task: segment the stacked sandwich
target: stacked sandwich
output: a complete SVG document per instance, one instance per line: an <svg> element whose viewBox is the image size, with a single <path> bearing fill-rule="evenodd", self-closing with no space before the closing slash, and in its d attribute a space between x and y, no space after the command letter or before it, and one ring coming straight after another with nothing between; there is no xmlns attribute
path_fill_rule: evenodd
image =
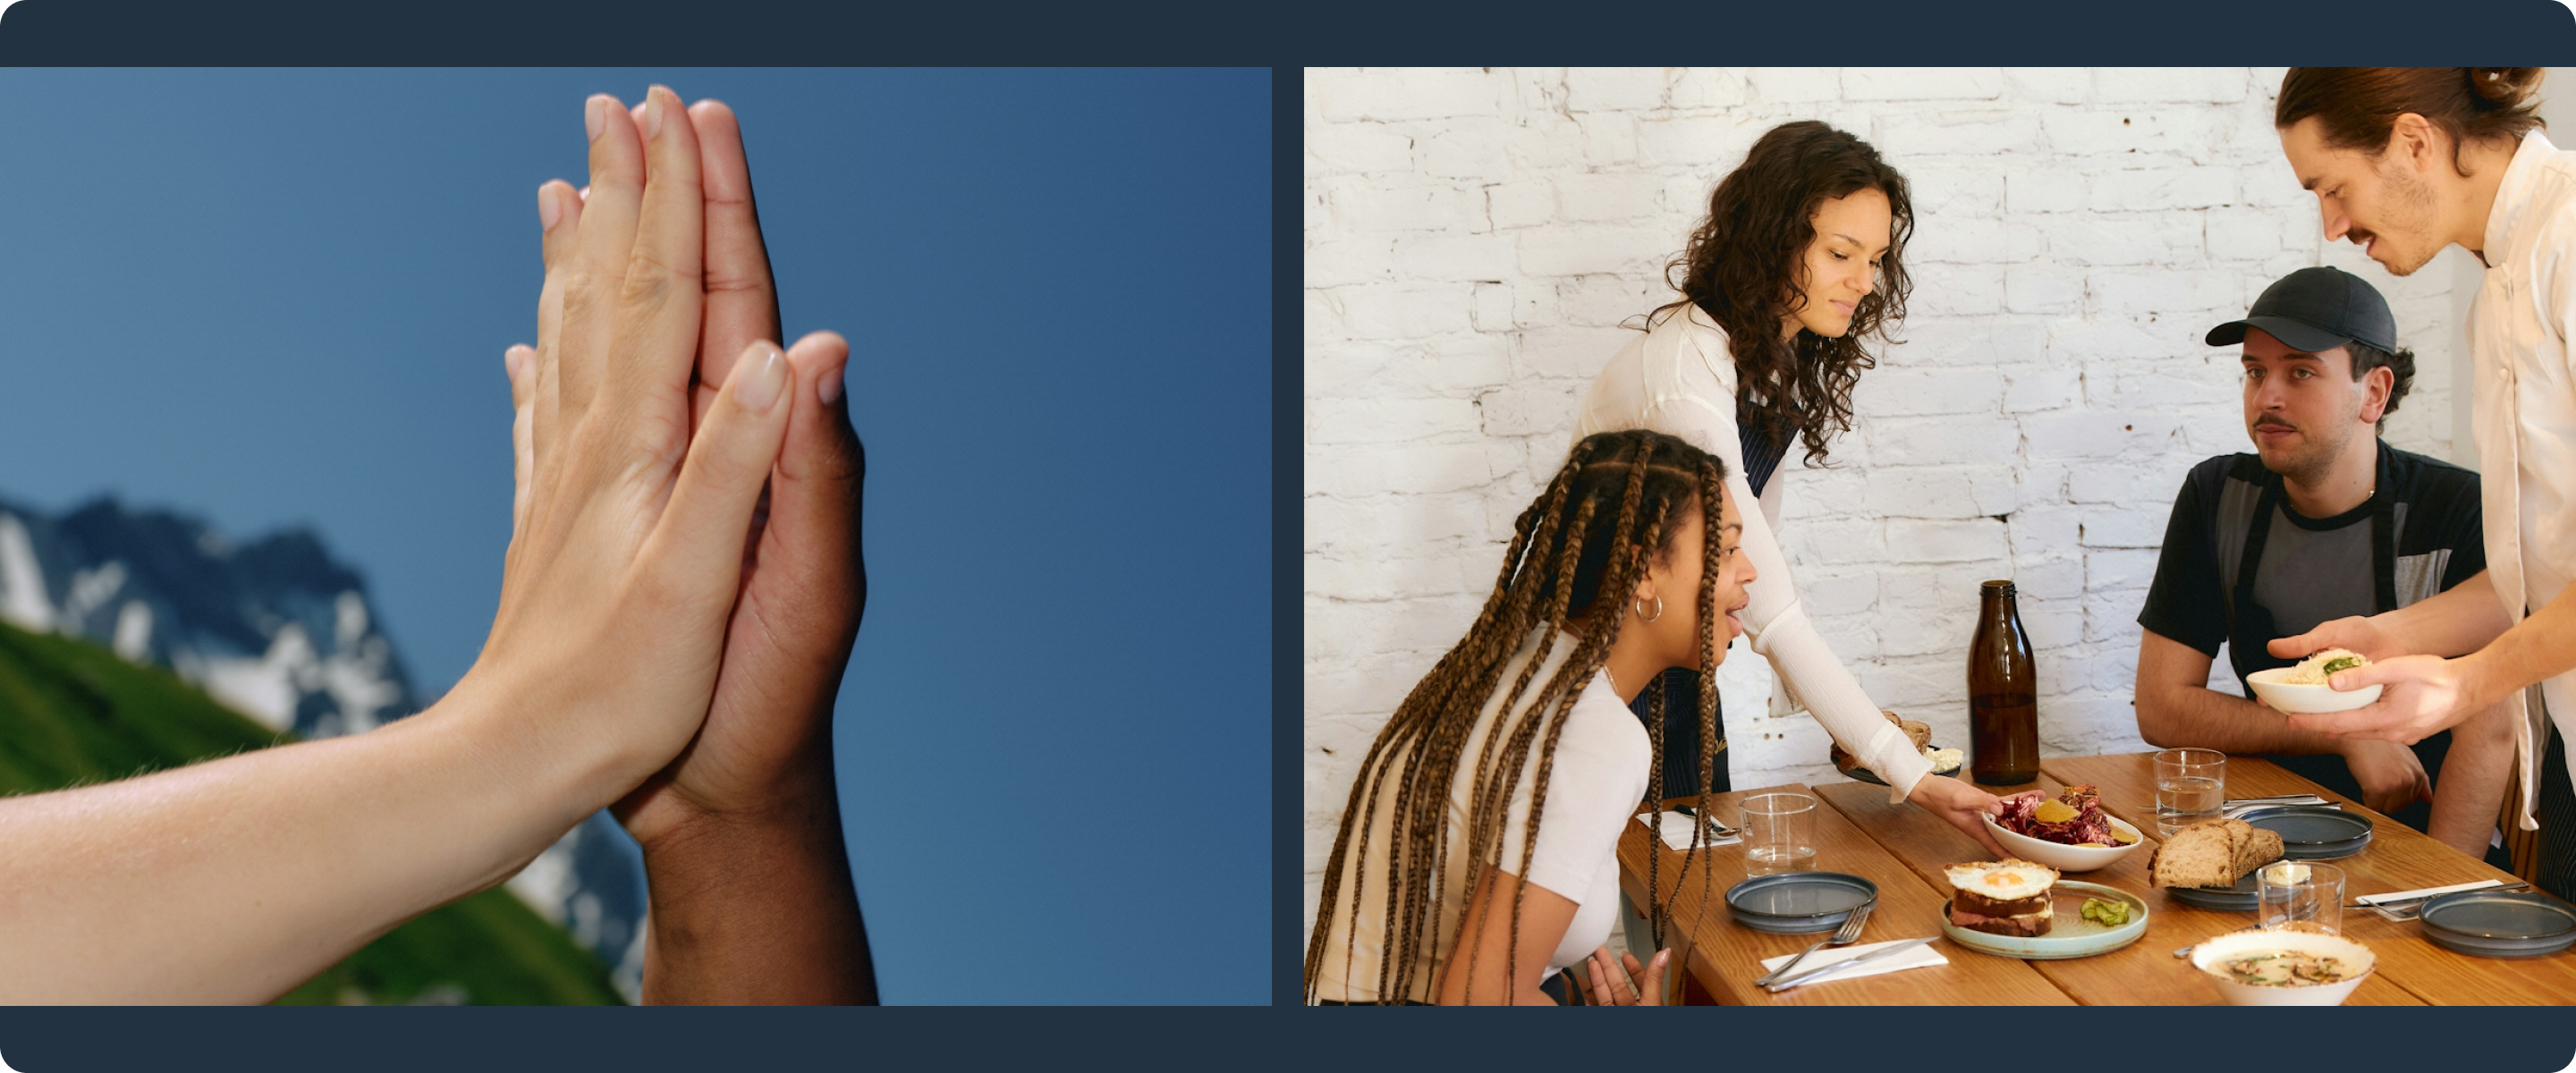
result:
<svg viewBox="0 0 2576 1073"><path fill-rule="evenodd" d="M1955 892L1950 904L1951 923L1962 929L2023 938L2047 935L2053 925L2052 888L2061 873L2044 865L2010 858L2003 861L1950 865L1945 872Z"/></svg>
<svg viewBox="0 0 2576 1073"><path fill-rule="evenodd" d="M2199 822L2178 830L2157 846L2149 861L2150 883L2158 887L2229 887L2256 868L2284 857L2284 842L2276 831L2254 827L2242 820L2227 818Z"/></svg>

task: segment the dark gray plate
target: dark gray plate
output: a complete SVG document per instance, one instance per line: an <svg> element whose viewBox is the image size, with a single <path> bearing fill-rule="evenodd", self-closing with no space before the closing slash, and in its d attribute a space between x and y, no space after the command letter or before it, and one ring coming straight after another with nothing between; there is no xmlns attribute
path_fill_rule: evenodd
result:
<svg viewBox="0 0 2576 1073"><path fill-rule="evenodd" d="M2558 952L2576 944L2576 908L2561 900L2533 892L2467 891L2435 898L2425 903L2421 916L2425 937L2444 947L2466 954L2491 957L2532 957Z"/></svg>
<svg viewBox="0 0 2576 1073"><path fill-rule="evenodd" d="M1852 910L1876 900L1879 888L1865 878L1830 872L1799 872L1752 877L1728 889L1726 901L1736 922L1752 929L1778 933L1800 933L1829 931L1840 926Z"/></svg>
<svg viewBox="0 0 2576 1073"><path fill-rule="evenodd" d="M2173 887L2162 889L2177 902L2201 908L2223 911L2251 911L2257 909L2256 874L2250 871L2230 888L2222 889Z"/></svg>
<svg viewBox="0 0 2576 1073"><path fill-rule="evenodd" d="M2285 860L2328 860L2350 856L2359 852L2372 841L2369 835L2337 843L2315 844L2285 844Z"/></svg>
<svg viewBox="0 0 2576 1073"><path fill-rule="evenodd" d="M2273 808L2250 810L2239 817L2252 826L2272 830L2281 835L2286 848L2294 850L2302 846L2328 846L2368 838L2372 829L2370 820L2340 810L2313 806L2285 806Z"/></svg>

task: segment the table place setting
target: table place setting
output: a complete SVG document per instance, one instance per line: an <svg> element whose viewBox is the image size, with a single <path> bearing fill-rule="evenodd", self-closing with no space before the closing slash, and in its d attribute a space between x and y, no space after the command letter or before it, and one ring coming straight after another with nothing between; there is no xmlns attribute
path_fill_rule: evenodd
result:
<svg viewBox="0 0 2576 1073"><path fill-rule="evenodd" d="M2370 895L2357 896L2347 908L2374 910L2385 919L2401 922L2414 920L2426 901L2443 895L2476 890L2516 890L2529 888L2526 882L2506 883L2495 878L2474 882Z"/></svg>
<svg viewBox="0 0 2576 1073"><path fill-rule="evenodd" d="M1853 979L1906 969L1947 965L1950 960L1929 945L1937 936L1854 945L1835 951L1845 956L1835 960L1815 959L1814 967L1801 969L1797 974L1761 985L1773 994L1808 984ZM1774 973L1802 955L1791 954L1762 959L1760 963L1767 973Z"/></svg>
<svg viewBox="0 0 2576 1073"><path fill-rule="evenodd" d="M1687 852L1691 849L1696 819L1692 814L1676 811L1664 811L1657 814L1659 836L1667 847L1677 852ZM1739 844L1743 838L1738 830L1712 819L1705 846L1722 846ZM1641 814L1635 818L1640 825L1647 823L1645 815Z"/></svg>

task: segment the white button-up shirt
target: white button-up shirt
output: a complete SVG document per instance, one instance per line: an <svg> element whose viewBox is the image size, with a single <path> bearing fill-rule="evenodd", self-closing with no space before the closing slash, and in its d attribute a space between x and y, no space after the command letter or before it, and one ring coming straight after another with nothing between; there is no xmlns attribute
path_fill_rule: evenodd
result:
<svg viewBox="0 0 2576 1073"><path fill-rule="evenodd" d="M2485 539L2489 577L2512 622L2558 598L2576 578L2576 365L2571 365L2570 337L2576 334L2576 152L2559 151L2536 129L2525 136L2502 179L2484 234L2483 257L2489 266L2471 314L2474 428L2481 464ZM2517 754L2523 765L2522 826L2531 830L2545 732L2534 715L2516 719ZM2540 683L2548 712L2570 744L2576 744L2576 671Z"/></svg>

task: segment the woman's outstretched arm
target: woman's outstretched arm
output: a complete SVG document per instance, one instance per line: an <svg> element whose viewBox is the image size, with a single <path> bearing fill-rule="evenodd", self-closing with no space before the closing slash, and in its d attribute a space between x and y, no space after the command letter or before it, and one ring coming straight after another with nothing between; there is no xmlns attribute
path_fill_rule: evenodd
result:
<svg viewBox="0 0 2576 1073"><path fill-rule="evenodd" d="M585 815L618 799L682 751L708 711L741 573L745 534L797 403L785 356L771 343L749 348L691 437L689 385L704 311L699 146L675 95L656 87L640 131L611 97L589 100L591 194L575 234L549 236L573 270L550 282L531 370L534 451L523 520L510 546L495 625L476 664L443 701L422 714L368 734L247 754L117 783L0 802L0 1002L241 1002L271 999L413 915L500 881Z"/></svg>

